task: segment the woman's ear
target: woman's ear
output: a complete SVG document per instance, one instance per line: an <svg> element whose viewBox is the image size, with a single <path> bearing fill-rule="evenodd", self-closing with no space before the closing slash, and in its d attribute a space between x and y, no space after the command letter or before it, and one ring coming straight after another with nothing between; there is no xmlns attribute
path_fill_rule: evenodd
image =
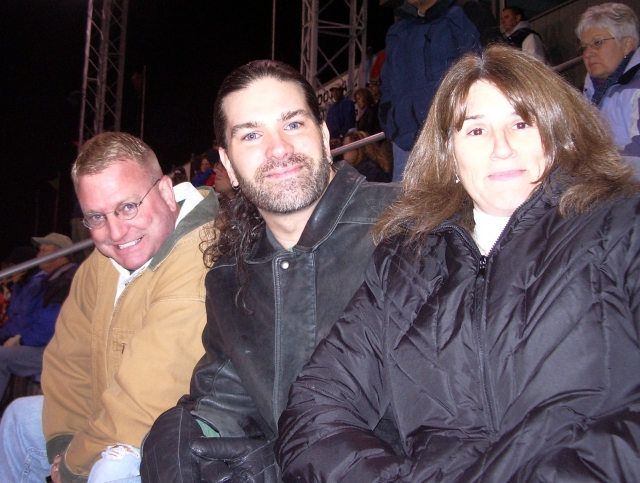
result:
<svg viewBox="0 0 640 483"><path fill-rule="evenodd" d="M634 40L630 37L625 37L622 41L625 56L627 55L634 50L635 50Z"/></svg>

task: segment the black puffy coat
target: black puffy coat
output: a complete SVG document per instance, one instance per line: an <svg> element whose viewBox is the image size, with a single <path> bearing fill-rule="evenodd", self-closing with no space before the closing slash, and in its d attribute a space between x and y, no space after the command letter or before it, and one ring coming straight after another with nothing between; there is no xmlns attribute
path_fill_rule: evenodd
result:
<svg viewBox="0 0 640 483"><path fill-rule="evenodd" d="M326 340L321 343L291 390L289 405L281 417L276 454L285 481L360 482L388 481L489 482L640 481L640 196L598 206L589 213L566 219L559 215L555 198L542 189L514 213L489 256L482 257L469 233L452 223L443 225L428 237L418 256L395 239L378 247L362 286ZM370 431L388 408L394 416L407 456L397 456Z"/></svg>

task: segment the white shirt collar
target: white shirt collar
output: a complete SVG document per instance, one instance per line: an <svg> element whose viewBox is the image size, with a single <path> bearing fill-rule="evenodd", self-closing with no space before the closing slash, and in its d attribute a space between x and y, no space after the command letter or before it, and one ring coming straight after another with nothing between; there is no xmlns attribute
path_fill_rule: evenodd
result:
<svg viewBox="0 0 640 483"><path fill-rule="evenodd" d="M174 194L176 201L180 206L179 216L176 221L175 228L184 218L204 197L190 182L184 182L173 187ZM127 284L147 268L151 261L151 259L132 273L127 269L118 264L115 260L111 259L111 262L119 273L119 277L114 304L114 306Z"/></svg>
<svg viewBox="0 0 640 483"><path fill-rule="evenodd" d="M487 214L474 208L473 212L475 223L474 238L482 254L486 256L491 250L511 217L502 217L490 215Z"/></svg>

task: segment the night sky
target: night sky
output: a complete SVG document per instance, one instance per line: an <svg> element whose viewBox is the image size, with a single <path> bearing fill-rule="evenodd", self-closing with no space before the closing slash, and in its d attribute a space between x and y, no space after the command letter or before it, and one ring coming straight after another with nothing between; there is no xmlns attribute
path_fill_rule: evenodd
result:
<svg viewBox="0 0 640 483"><path fill-rule="evenodd" d="M0 260L5 258L14 246L29 243L32 235L42 236L52 231L70 234L69 218L73 201L69 170L77 152L78 130L87 9L86 0L1 0L0 5L0 188L2 192L2 208L0 222ZM211 147L213 139L212 107L220 82L232 69L251 60L271 57L271 1L210 1L130 0L128 21L122 130L138 136L139 132L138 96L130 79L146 65L147 83L144 140L154 149L165 172L173 165L187 163L192 153L200 153ZM301 0L277 0L276 58L299 68L301 36ZM376 52L384 47L384 35L392 21L392 10L379 7L378 0L369 0L368 43ZM48 182L60 174L60 191L57 222L54 227L56 192Z"/></svg>

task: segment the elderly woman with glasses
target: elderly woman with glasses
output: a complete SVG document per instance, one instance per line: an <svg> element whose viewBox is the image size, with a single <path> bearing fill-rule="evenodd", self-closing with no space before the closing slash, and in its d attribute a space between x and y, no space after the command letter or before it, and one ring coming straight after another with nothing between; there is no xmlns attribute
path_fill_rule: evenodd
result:
<svg viewBox="0 0 640 483"><path fill-rule="evenodd" d="M637 14L628 6L618 3L607 3L591 7L584 12L580 18L576 31L580 44L578 51L582 56L588 73L585 81L584 96L598 107L610 126L615 145L626 159L635 166L636 179L640 179L640 122L639 118L640 100L640 74L639 23Z"/></svg>
<svg viewBox="0 0 640 483"><path fill-rule="evenodd" d="M500 483L640 481L640 194L630 166L622 162L596 109L547 66L522 51L497 44L480 55L470 53L453 65L442 81L407 165L400 197L379 220L372 234L379 243L362 285L290 390L288 406L280 418L276 454L285 482L381 482ZM382 439L373 430L382 419L397 432L398 440Z"/></svg>

